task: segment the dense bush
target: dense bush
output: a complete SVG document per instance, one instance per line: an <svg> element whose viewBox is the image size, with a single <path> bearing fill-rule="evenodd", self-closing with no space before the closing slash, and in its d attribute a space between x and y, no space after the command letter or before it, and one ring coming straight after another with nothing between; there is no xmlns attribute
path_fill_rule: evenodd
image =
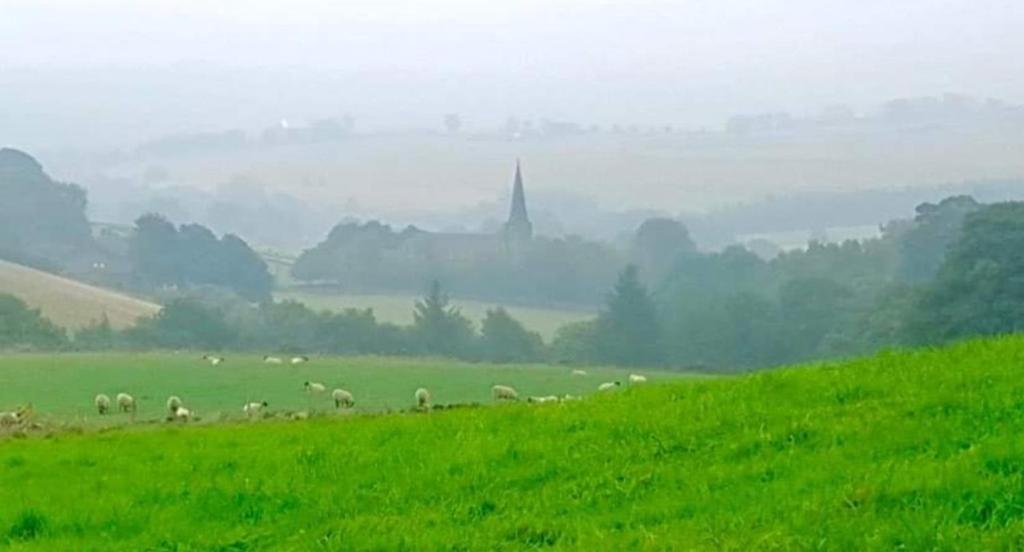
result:
<svg viewBox="0 0 1024 552"><path fill-rule="evenodd" d="M65 348L68 344L68 338L64 331L42 316L39 310L30 308L20 299L11 295L0 293L0 349L26 349L53 350Z"/></svg>

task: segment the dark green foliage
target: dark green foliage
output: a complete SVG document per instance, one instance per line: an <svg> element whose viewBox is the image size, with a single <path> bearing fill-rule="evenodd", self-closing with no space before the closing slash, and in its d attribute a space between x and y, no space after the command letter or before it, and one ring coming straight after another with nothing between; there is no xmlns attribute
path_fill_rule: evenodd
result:
<svg viewBox="0 0 1024 552"><path fill-rule="evenodd" d="M23 348L46 350L53 350L62 348L67 345L67 337L64 331L42 316L38 310L29 308L21 299L8 294L0 293L0 349Z"/></svg>
<svg viewBox="0 0 1024 552"><path fill-rule="evenodd" d="M937 204L926 203L917 207L913 226L902 235L900 241L900 275L905 281L918 283L933 280L945 258L949 246L958 239L965 218L983 207L969 196L955 196L944 199Z"/></svg>
<svg viewBox="0 0 1024 552"><path fill-rule="evenodd" d="M935 282L923 291L908 330L911 340L918 343L936 343L972 335L990 335L1024 331L1024 202L1008 202L986 206L966 216L961 235L953 244Z"/></svg>
<svg viewBox="0 0 1024 552"><path fill-rule="evenodd" d="M237 336L236 331L228 325L223 313L192 299L177 299L165 306L154 318L142 320L134 327L126 331L126 336L130 342L139 346L172 349L186 349L197 348L211 350L217 350L229 347L235 344Z"/></svg>
<svg viewBox="0 0 1024 552"><path fill-rule="evenodd" d="M640 280L636 267L630 264L622 273L607 301L607 305L597 318L595 351L600 361L623 365L655 365L663 360L662 333L658 316L654 304Z"/></svg>
<svg viewBox="0 0 1024 552"><path fill-rule="evenodd" d="M105 313L100 320L74 333L74 345L77 350L108 350L113 348L118 345L118 334L114 331Z"/></svg>
<svg viewBox="0 0 1024 552"><path fill-rule="evenodd" d="M696 244L692 240L686 227L676 220L664 218L652 218L643 222L637 230L632 246L633 262L637 265L641 276L648 285L657 287L681 258L697 252Z"/></svg>
<svg viewBox="0 0 1024 552"><path fill-rule="evenodd" d="M447 287L467 296L547 304L596 304L614 281L615 275L624 262L613 248L577 237L557 238L537 237L519 245L513 254L500 234L471 236L466 239L439 237L412 227L397 232L375 220L362 224L346 222L334 227L325 240L301 254L292 269L292 275L299 280L332 281L340 289L350 291L420 291L425 280L437 279L445 282Z"/></svg>
<svg viewBox="0 0 1024 552"><path fill-rule="evenodd" d="M88 221L85 216L86 192L76 185L56 182L49 177L38 162L27 154L11 149L0 149L0 253L13 260L40 259L32 264L36 266L53 262L58 264L90 245L92 240Z"/></svg>
<svg viewBox="0 0 1024 552"><path fill-rule="evenodd" d="M597 355L595 349L597 337L597 325L595 320L590 320L566 324L558 328L550 346L550 359L558 363L565 364L588 364L597 362Z"/></svg>
<svg viewBox="0 0 1024 552"><path fill-rule="evenodd" d="M539 334L529 331L518 321L511 317L503 307L487 310L486 316L481 324L480 353L483 358L492 362L532 362L539 361L544 353L544 344Z"/></svg>
<svg viewBox="0 0 1024 552"><path fill-rule="evenodd" d="M450 305L448 296L442 292L439 281L434 280L426 296L415 304L413 330L417 344L425 353L452 356L465 355L472 343L473 333L472 323L459 312L458 308Z"/></svg>
<svg viewBox="0 0 1024 552"><path fill-rule="evenodd" d="M269 299L273 281L265 263L245 242L236 236L229 234L219 239L206 227L196 224L187 224L178 228L158 214L147 214L136 220L136 229L131 242L131 250L137 276L141 284L150 287L212 285L231 289L247 300L256 302Z"/></svg>

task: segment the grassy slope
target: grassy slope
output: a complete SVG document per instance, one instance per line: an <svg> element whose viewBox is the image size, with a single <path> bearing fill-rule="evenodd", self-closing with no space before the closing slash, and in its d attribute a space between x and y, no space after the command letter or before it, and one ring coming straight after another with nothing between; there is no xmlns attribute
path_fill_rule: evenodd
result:
<svg viewBox="0 0 1024 552"><path fill-rule="evenodd" d="M1024 338L967 343L945 350L886 354L839 365L797 368L737 378L666 383L562 405L536 407L517 405L419 415L398 415L157 430L148 429L0 443L0 530L17 549L230 550L287 549L364 550L517 549L550 545L587 550L658 549L1020 549L1024 544L1024 381L1020 377Z"/></svg>
<svg viewBox="0 0 1024 552"><path fill-rule="evenodd" d="M0 292L13 294L35 308L39 308L43 314L57 324L68 328L80 328L100 319L105 312L113 327L120 328L129 326L140 317L152 315L161 308L157 305L109 290L92 286L37 270L0 260Z"/></svg>
<svg viewBox="0 0 1024 552"><path fill-rule="evenodd" d="M373 357L317 358L302 365L267 365L257 356L229 356L224 364L214 367L199 358L199 354L90 354L56 355L28 354L0 357L0 411L13 409L18 405L31 402L42 420L91 425L123 424L129 420L120 416L100 418L95 414L92 402L98 392L114 397L118 392L128 392L139 399L138 421L162 419L166 397L177 394L206 421L226 417L241 418L241 406L248 400L267 400L272 410L332 410L329 397L312 400L303 392L304 381L322 382L330 388L343 387L353 392L357 402L356 412L372 412L410 407L416 387L427 386L439 404L478 402L490 402L490 386L498 382L516 386L524 395L573 394L593 393L602 381L626 380L626 371L606 368L588 369L587 377L571 376L568 368L539 365L525 366L474 364L445 360L425 360ZM647 374L653 379L678 377L678 374Z"/></svg>
<svg viewBox="0 0 1024 552"><path fill-rule="evenodd" d="M298 292L292 291L275 294L276 299L291 299L301 302L314 309L339 310L345 308L372 308L379 321L400 324L411 324L413 319L413 307L419 296L397 294L391 295L373 294L351 295L333 295L310 292ZM564 324L593 318L595 313L582 310L565 310L505 305L507 311L526 327L541 334L544 338L549 340L558 328ZM501 303L454 299L453 303L460 308L462 313L479 326L487 311Z"/></svg>

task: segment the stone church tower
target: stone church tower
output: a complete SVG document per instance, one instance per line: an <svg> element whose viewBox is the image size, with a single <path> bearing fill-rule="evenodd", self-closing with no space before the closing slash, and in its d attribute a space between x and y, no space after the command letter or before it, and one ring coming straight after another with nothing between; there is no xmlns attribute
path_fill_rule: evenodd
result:
<svg viewBox="0 0 1024 552"><path fill-rule="evenodd" d="M505 224L503 230L505 245L508 252L514 254L521 253L526 244L532 239L533 231L527 212L524 189L519 161L517 159L514 180L514 184L509 219Z"/></svg>

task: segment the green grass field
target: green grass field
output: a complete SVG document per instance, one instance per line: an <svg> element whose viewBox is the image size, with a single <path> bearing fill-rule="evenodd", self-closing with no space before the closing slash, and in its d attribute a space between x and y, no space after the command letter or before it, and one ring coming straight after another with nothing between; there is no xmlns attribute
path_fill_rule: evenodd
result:
<svg viewBox="0 0 1024 552"><path fill-rule="evenodd" d="M673 380L557 405L517 404L429 413L317 418L299 422L224 423L198 427L149 427L0 441L0 541L14 550L486 550L557 549L598 550L1019 550L1024 548L1024 406L1024 337L965 343L946 349L883 354L865 359L726 378ZM33 367L5 360L4 373L16 365L46 389L82 384L66 381L70 368L40 360ZM140 360L140 378L155 368Z"/></svg>
<svg viewBox="0 0 1024 552"><path fill-rule="evenodd" d="M301 302L313 309L337 311L346 308L373 309L378 321L404 325L412 323L414 303L421 298L414 295L396 294L392 295L370 294L353 295L331 294L314 292L285 291L274 294L277 300L291 299ZM540 333L546 340L550 340L558 328L567 323L591 319L596 316L596 312L580 310L548 309L544 308L503 305L509 313L529 329ZM498 302L492 303L454 298L452 302L478 327L487 310L500 305Z"/></svg>
<svg viewBox="0 0 1024 552"><path fill-rule="evenodd" d="M628 371L604 368L587 368L588 376L571 376L569 368L538 365L492 365L443 360L422 360L373 357L313 358L311 362L295 366L265 364L259 356L229 356L224 364L212 366L195 354L96 354L44 355L28 354L0 357L0 412L31 402L40 420L62 425L116 425L130 422L128 415L98 417L93 407L95 394L104 393L112 398L119 392L128 392L139 400L136 421L163 420L167 396L179 395L205 422L244 417L240 408L248 401L268 401L271 411L334 411L330 398L311 399L302 386L306 381L321 382L330 390L338 386L353 392L357 403L354 413L407 409L413 405L413 394L420 385L429 389L436 404L491 402L490 387L496 383L514 385L523 395L590 394L604 381L621 380L625 385ZM654 380L680 377L670 373L647 373Z"/></svg>

